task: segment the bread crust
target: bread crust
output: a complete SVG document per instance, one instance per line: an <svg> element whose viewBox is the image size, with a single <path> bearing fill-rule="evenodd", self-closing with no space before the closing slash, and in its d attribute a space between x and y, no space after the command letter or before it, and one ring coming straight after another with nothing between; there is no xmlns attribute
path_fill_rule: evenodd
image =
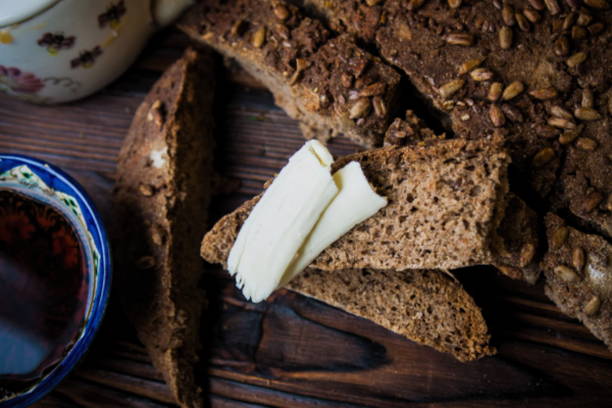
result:
<svg viewBox="0 0 612 408"><path fill-rule="evenodd" d="M585 233L566 225L563 219L550 212L545 219L549 250L542 261L541 266L546 279L545 290L547 295L565 314L578 319L597 337L602 340L612 351L612 245L602 237Z"/></svg>
<svg viewBox="0 0 612 408"><path fill-rule="evenodd" d="M118 270L124 287L123 302L128 316L135 326L139 338L146 347L156 367L163 375L178 404L184 407L198 407L204 404L193 373L200 347L200 318L205 302L204 292L200 285L202 263L198 256L198 237L205 231L212 178L213 122L211 113L214 82L211 55L188 49L181 58L170 67L156 83L137 110L119 155L116 185L114 196Z"/></svg>
<svg viewBox="0 0 612 408"><path fill-rule="evenodd" d="M555 1L556 14L547 9L536 11L525 0L507 0L498 9L492 1L472 1L452 10L445 0L430 0L423 2L392 0L371 3L355 0L336 1L320 0L301 0L313 13L323 16L334 31L352 33L366 43L373 44L385 61L404 71L418 90L451 119L452 129L458 137L476 138L495 133L503 136L518 172L516 177L528 184L539 200L554 211L570 211L582 225L595 229L608 237L612 236L612 140L609 136L612 122L612 71L608 67L612 61L609 45L612 34L612 10L583 8L572 10L566 2ZM537 21L533 23L524 16L527 9ZM500 36L510 43L507 49L501 47ZM499 92L491 92L494 83L499 83Z"/></svg>
<svg viewBox="0 0 612 408"><path fill-rule="evenodd" d="M212 0L203 2L192 9L179 24L179 28L196 41L211 46L225 55L234 58L252 75L262 82L274 95L276 104L283 108L289 116L300 121L306 138L316 137L324 141L339 134L343 134L365 147L380 146L392 112L399 81L399 73L359 47L350 35L333 36L319 21L304 16L296 7L279 0Z"/></svg>

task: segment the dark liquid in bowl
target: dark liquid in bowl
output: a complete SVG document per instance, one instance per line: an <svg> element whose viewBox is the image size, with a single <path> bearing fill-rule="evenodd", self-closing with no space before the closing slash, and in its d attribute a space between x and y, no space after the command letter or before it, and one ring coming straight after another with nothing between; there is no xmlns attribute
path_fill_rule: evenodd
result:
<svg viewBox="0 0 612 408"><path fill-rule="evenodd" d="M22 391L33 385L51 370L64 356L77 338L83 326L87 304L89 278L82 245L76 232L64 216L52 207L12 192L0 190L0 401L5 396Z"/></svg>

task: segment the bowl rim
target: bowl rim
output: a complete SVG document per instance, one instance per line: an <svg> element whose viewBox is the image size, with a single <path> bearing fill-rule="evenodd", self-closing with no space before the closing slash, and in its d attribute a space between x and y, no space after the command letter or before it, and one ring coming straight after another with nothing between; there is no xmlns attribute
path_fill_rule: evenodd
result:
<svg viewBox="0 0 612 408"><path fill-rule="evenodd" d="M31 389L10 399L0 402L0 408L6 408L31 405L46 395L59 384L81 359L88 349L103 320L110 293L112 277L111 255L107 232L100 214L90 197L82 186L72 177L58 167L43 160L19 154L10 154L0 153L0 162L4 160L11 160L20 163L13 167L20 165L27 165L33 171L46 173L58 179L71 189L71 193L78 199L83 213L89 214L93 227L91 231L99 237L100 246L99 250L100 258L98 270L95 275L96 283L96 289L93 295L90 315L86 321L80 337L56 367Z"/></svg>

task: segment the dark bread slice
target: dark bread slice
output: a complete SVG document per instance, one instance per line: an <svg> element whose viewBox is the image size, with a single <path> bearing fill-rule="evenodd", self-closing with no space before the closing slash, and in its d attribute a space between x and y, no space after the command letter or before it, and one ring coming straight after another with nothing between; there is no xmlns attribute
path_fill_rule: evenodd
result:
<svg viewBox="0 0 612 408"><path fill-rule="evenodd" d="M539 276L540 270L536 260L536 255L539 245L539 237L536 229L538 224L537 214L515 195L510 193L503 217L494 238L492 247L496 258L493 263L503 274L515 279L522 279L533 284ZM436 143L440 140L445 139L445 134L437 135L419 118L410 110L406 112L405 119L397 118L387 130L384 141L385 145L401 146L412 145L428 146Z"/></svg>
<svg viewBox="0 0 612 408"><path fill-rule="evenodd" d="M355 227L320 254L310 266L324 270L357 269L369 268L391 270L420 269L450 269L481 264L490 264L495 257L491 250L491 244L505 208L507 188L506 172L509 161L507 154L492 140L477 141L457 140L441 141L431 146L386 147L342 157L334 163L334 170L353 160L359 162L367 178L377 191L389 200L389 204L373 216ZM209 262L225 264L240 227L257 201L257 196L221 219L204 237L201 248L201 256Z"/></svg>
<svg viewBox="0 0 612 408"><path fill-rule="evenodd" d="M449 353L462 362L472 361L495 353L495 349L489 345L488 328L479 308L460 283L439 271L429 270L395 271L357 270L324 271L313 269L307 269L288 284L287 288L369 320L413 341L433 348L441 352Z"/></svg>
<svg viewBox="0 0 612 408"><path fill-rule="evenodd" d="M511 278L524 280L533 285L540 276L540 268L538 263L541 253L540 237L538 233L539 220L535 211L528 207L526 203L514 194L510 192L504 215L496 234L493 243L495 260L491 263L503 273Z"/></svg>
<svg viewBox="0 0 612 408"><path fill-rule="evenodd" d="M608 69L612 60L609 44L612 37L612 9L583 7L572 9L567 2L553 0L542 11L536 11L524 0L466 2L453 9L443 0L414 1L386 0L381 2L310 0L294 0L304 3L326 18L335 31L352 33L365 42L375 45L383 58L404 71L418 90L451 119L453 131L461 137L476 138L493 133L503 135L520 176L555 211L570 211L583 222L612 237L612 148L610 133L612 107L612 70ZM515 96L508 90L507 98L496 95L489 100L489 91L494 81L506 88L517 81L524 89L514 84ZM473 77L470 72L475 66L488 70ZM536 23L528 20L522 10L529 10ZM500 36L508 46L501 48ZM562 128L573 126L577 129L568 131Z"/></svg>
<svg viewBox="0 0 612 408"><path fill-rule="evenodd" d="M206 0L190 10L179 24L179 28L196 41L213 47L223 54L235 59L251 74L267 86L274 95L276 104L283 108L289 116L302 122L302 129L307 138L315 136L324 140L342 133L358 143L368 147L381 145L383 135L387 127L399 80L399 74L359 47L349 35L331 36L319 21L306 17L295 7L278 0Z"/></svg>
<svg viewBox="0 0 612 408"><path fill-rule="evenodd" d="M563 219L553 214L548 214L545 219L547 232L549 250L542 261L541 266L546 278L545 289L546 294L564 313L581 321L596 337L600 339L612 350L612 245L600 236L584 233L566 225Z"/></svg>
<svg viewBox="0 0 612 408"><path fill-rule="evenodd" d="M146 347L157 369L162 373L176 400L183 407L202 406L203 400L194 377L194 365L198 359L200 318L205 302L204 291L199 286L202 262L198 255L199 238L205 231L212 173L212 153L213 147L212 128L213 64L210 55L187 50L182 57L170 67L156 83L137 110L119 156L114 202L117 234L117 266L124 280L124 304L128 316L135 326L139 337Z"/></svg>

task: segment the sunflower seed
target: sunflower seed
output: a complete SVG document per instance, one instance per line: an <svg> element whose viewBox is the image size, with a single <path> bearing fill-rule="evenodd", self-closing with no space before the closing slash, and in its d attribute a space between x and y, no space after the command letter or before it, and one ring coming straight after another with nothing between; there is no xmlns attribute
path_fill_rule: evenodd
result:
<svg viewBox="0 0 612 408"><path fill-rule="evenodd" d="M473 37L471 34L465 33L452 33L447 35L445 39L447 43L454 45L468 46L472 45L473 41Z"/></svg>
<svg viewBox="0 0 612 408"><path fill-rule="evenodd" d="M273 11L275 15L278 19L283 20L287 19L289 16L289 11L285 6L281 4L276 4L278 5L274 6Z"/></svg>
<svg viewBox="0 0 612 408"><path fill-rule="evenodd" d="M502 110L508 119L509 119L513 122L523 122L524 118L520 111L515 107L509 104L502 104L501 107Z"/></svg>
<svg viewBox="0 0 612 408"><path fill-rule="evenodd" d="M560 136L559 137L559 143L564 145L568 144L572 142L579 136L582 131L583 127L583 125L579 125L576 129L571 130L567 130Z"/></svg>
<svg viewBox="0 0 612 408"><path fill-rule="evenodd" d="M557 0L544 0L544 2L551 15L555 15L559 13L560 12L560 8L558 4Z"/></svg>
<svg viewBox="0 0 612 408"><path fill-rule="evenodd" d="M544 9L544 5L542 1L543 0L528 0L530 5L535 9L538 10L542 10Z"/></svg>
<svg viewBox="0 0 612 408"><path fill-rule="evenodd" d="M449 7L455 9L460 7L462 3L462 0L448 0L448 3Z"/></svg>
<svg viewBox="0 0 612 408"><path fill-rule="evenodd" d="M494 104L493 103L490 107L489 112L489 117L491 121L495 127L502 127L505 123L505 118L504 114L498 105Z"/></svg>
<svg viewBox="0 0 612 408"><path fill-rule="evenodd" d="M384 94L386 85L382 82L376 82L370 85L369 85L361 90L359 93L360 96L365 97L380 95Z"/></svg>
<svg viewBox="0 0 612 408"><path fill-rule="evenodd" d="M571 38L574 40L580 40L586 38L587 34L587 31L582 27L576 25L572 27L571 32Z"/></svg>
<svg viewBox="0 0 612 408"><path fill-rule="evenodd" d="M266 28L267 27L263 26L256 30L252 37L251 42L252 45L257 48L261 48L263 45L265 40L266 32Z"/></svg>
<svg viewBox="0 0 612 408"><path fill-rule="evenodd" d="M554 268L554 273L561 279L566 282L571 282L575 281L579 278L578 277L574 270L571 268L565 265L558 265L558 266Z"/></svg>
<svg viewBox="0 0 612 408"><path fill-rule="evenodd" d="M511 28L504 26L499 31L498 37L500 46L503 49L508 49L512 46L513 33Z"/></svg>
<svg viewBox="0 0 612 408"><path fill-rule="evenodd" d="M417 10L419 8L424 4L424 0L409 0L407 6L406 6L408 10L413 11Z"/></svg>
<svg viewBox="0 0 612 408"><path fill-rule="evenodd" d="M523 274L520 269L507 265L495 265L495 267L499 270L505 275L513 279L521 279L523 278Z"/></svg>
<svg viewBox="0 0 612 408"><path fill-rule="evenodd" d="M570 13L566 15L566 16L563 20L562 29L565 31L570 29L574 23L576 18L576 14L574 13Z"/></svg>
<svg viewBox="0 0 612 408"><path fill-rule="evenodd" d="M505 4L502 9L502 19L504 23L508 26L513 26L515 23L514 13L512 8L509 4Z"/></svg>
<svg viewBox="0 0 612 408"><path fill-rule="evenodd" d="M585 212L589 213L595 209L604 199L603 195L597 191L593 191L585 196L583 201L581 207Z"/></svg>
<svg viewBox="0 0 612 408"><path fill-rule="evenodd" d="M360 118L366 116L369 112L371 108L371 104L369 98L361 98L356 101L350 109L349 114L349 119L355 119Z"/></svg>
<svg viewBox="0 0 612 408"><path fill-rule="evenodd" d="M601 306L601 302L598 296L593 296L585 305L583 309L583 311L587 316L591 316L596 315L599 310Z"/></svg>
<svg viewBox="0 0 612 408"><path fill-rule="evenodd" d="M517 12L515 15L515 18L520 29L525 32L530 30L530 24L526 17L522 14Z"/></svg>
<svg viewBox="0 0 612 408"><path fill-rule="evenodd" d="M597 147L597 142L592 139L585 137L581 137L577 139L576 143L576 147L582 150L587 151L592 151L596 149Z"/></svg>
<svg viewBox="0 0 612 408"><path fill-rule="evenodd" d="M445 84L438 89L439 94L445 99L448 98L454 94L458 91L464 86L465 82L465 80L461 79L455 79Z"/></svg>
<svg viewBox="0 0 612 408"><path fill-rule="evenodd" d="M533 165L536 167L541 167L549 162L554 158L555 154L552 148L548 147L545 147L535 154L532 160Z"/></svg>
<svg viewBox="0 0 612 408"><path fill-rule="evenodd" d="M521 247L519 258L519 262L521 267L523 267L529 264L533 259L535 255L536 249L535 245L531 243L527 243Z"/></svg>
<svg viewBox="0 0 612 408"><path fill-rule="evenodd" d="M579 247L575 247L572 251L572 266L579 272L581 272L584 266L585 260L585 256L584 251L583 249Z"/></svg>
<svg viewBox="0 0 612 408"><path fill-rule="evenodd" d="M570 44L568 39L566 35L562 35L554 42L553 47L554 53L558 56L566 56L569 54L570 48Z"/></svg>
<svg viewBox="0 0 612 408"><path fill-rule="evenodd" d="M230 35L234 37L239 36L237 37L241 37L244 33L247 27L247 25L245 21L241 19L240 19L236 21L235 21L230 29Z"/></svg>
<svg viewBox="0 0 612 408"><path fill-rule="evenodd" d="M491 84L487 97L489 101L493 102L497 101L500 97L503 89L503 84L499 82L495 82Z"/></svg>
<svg viewBox="0 0 612 408"><path fill-rule="evenodd" d="M552 232L550 239L550 245L553 250L561 248L567 240L569 234L569 230L566 226L561 226Z"/></svg>
<svg viewBox="0 0 612 408"><path fill-rule="evenodd" d="M518 81L514 81L509 85L505 88L502 94L502 99L505 100L509 100L514 98L520 94L524 89L524 86L522 82Z"/></svg>
<svg viewBox="0 0 612 408"><path fill-rule="evenodd" d="M572 122L566 119L557 117L552 117L548 119L547 123L551 126L563 129L575 129L576 125Z"/></svg>
<svg viewBox="0 0 612 408"><path fill-rule="evenodd" d="M383 117L387 114L387 109L385 104L383 100L380 96L375 96L372 102L375 114L379 117Z"/></svg>
<svg viewBox="0 0 612 408"><path fill-rule="evenodd" d="M574 115L579 119L585 121L592 121L597 120L601 118L601 116L595 109L591 108L583 107L579 107L581 108L577 108L574 112ZM591 99L591 103L592 105L592 101Z"/></svg>
<svg viewBox="0 0 612 408"><path fill-rule="evenodd" d="M477 68L470 72L470 74L471 78L475 81L485 81L491 79L493 76L493 72L485 68Z"/></svg>
<svg viewBox="0 0 612 408"><path fill-rule="evenodd" d="M592 35L596 35L600 33L604 28L604 24L599 22L600 23L595 23L589 26L588 25L588 30L591 34Z"/></svg>
<svg viewBox="0 0 612 408"><path fill-rule="evenodd" d="M571 56L566 60L566 64L571 68L578 66L580 64L586 60L587 56L588 55L584 52L577 52Z"/></svg>
<svg viewBox="0 0 612 408"><path fill-rule="evenodd" d="M544 138L552 138L557 136L558 132L556 129L550 126L542 124L538 124L537 126L536 124L535 130L537 134Z"/></svg>
<svg viewBox="0 0 612 408"><path fill-rule="evenodd" d="M548 88L542 88L533 90L529 92L529 96L530 95L535 98L541 100L545 100L554 98L557 96L557 92L555 88L551 87L546 87Z"/></svg>
<svg viewBox="0 0 612 408"><path fill-rule="evenodd" d="M536 23L540 21L540 15L537 11L530 8L524 8L523 13L528 20L532 23Z"/></svg>
<svg viewBox="0 0 612 408"><path fill-rule="evenodd" d="M581 26L585 26L589 25L592 20L592 16L588 14L584 13L581 12L578 16L577 20L577 24Z"/></svg>
<svg viewBox="0 0 612 408"><path fill-rule="evenodd" d="M557 117L566 119L568 120L572 120L573 118L572 114L563 108L558 105L553 105L550 109L551 114Z"/></svg>
<svg viewBox="0 0 612 408"><path fill-rule="evenodd" d="M609 5L607 1L605 0L583 0L586 5L592 8L601 9L608 9Z"/></svg>
<svg viewBox="0 0 612 408"><path fill-rule="evenodd" d="M481 64L484 60L484 58L475 58L466 61L459 66L458 73L461 75L465 74L469 72Z"/></svg>

